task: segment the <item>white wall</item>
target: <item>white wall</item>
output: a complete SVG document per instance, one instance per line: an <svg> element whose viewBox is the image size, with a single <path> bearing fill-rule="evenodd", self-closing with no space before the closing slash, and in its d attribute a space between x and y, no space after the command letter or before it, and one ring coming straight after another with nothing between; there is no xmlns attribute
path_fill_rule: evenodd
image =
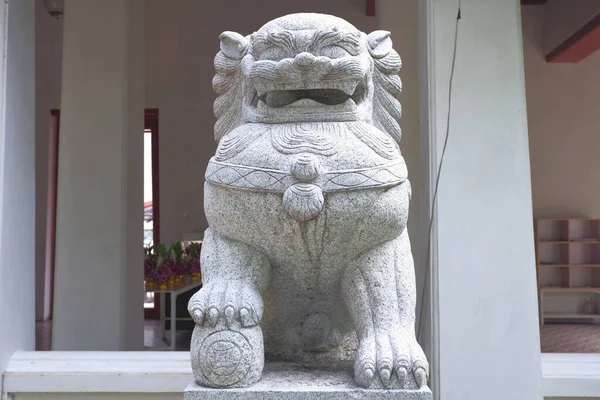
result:
<svg viewBox="0 0 600 400"><path fill-rule="evenodd" d="M572 64L546 63L544 59L543 40L543 7L527 6L523 8L523 36L531 166L534 217L600 217L600 186L598 182L600 167L600 158L598 154L600 147L600 52L596 52L580 62Z"/></svg>
<svg viewBox="0 0 600 400"><path fill-rule="evenodd" d="M440 399L532 400L540 399L540 361L529 164L521 38L520 11L516 1L495 1L463 0L457 47L456 66L453 84L449 141L440 178L436 224L437 249L433 280L438 290L435 294L439 332L439 374L436 386ZM447 124L449 88L458 0L430 0L429 52L431 69L429 99L432 113L432 144L436 157L431 165L434 170L441 156Z"/></svg>
<svg viewBox="0 0 600 400"><path fill-rule="evenodd" d="M36 275L35 289L36 293L36 320L48 319L50 311L48 301L44 305L44 300L48 293L46 289L50 283L45 275L46 239L46 209L48 182L48 161L50 117L50 110L60 108L60 94L62 59L62 20L58 20L50 16L45 10L41 1L35 1L36 75L36 113L35 122L36 140L35 181L36 202L35 225L35 253Z"/></svg>
<svg viewBox="0 0 600 400"><path fill-rule="evenodd" d="M4 370L8 358L17 350L34 350L34 323L35 309L33 291L35 280L34 274L35 264L33 248L35 207L34 164L35 79L34 62L35 53L34 30L34 0L18 0L9 2L8 21L4 18L7 7L6 1L0 5L0 32L5 33L5 20L8 24L7 41L1 40L0 51L6 51L6 64L0 64L0 95L5 103L0 102L0 314L4 327L0 334L0 371Z"/></svg>

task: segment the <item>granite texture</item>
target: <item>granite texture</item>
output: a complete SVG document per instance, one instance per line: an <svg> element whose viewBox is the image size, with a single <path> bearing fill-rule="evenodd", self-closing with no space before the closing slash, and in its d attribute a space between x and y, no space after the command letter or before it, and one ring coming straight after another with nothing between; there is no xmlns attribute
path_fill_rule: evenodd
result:
<svg viewBox="0 0 600 400"><path fill-rule="evenodd" d="M416 390L407 390L365 389L356 387L349 371L334 371L303 368L297 365L288 363L271 363L266 365L262 380L252 387L214 390L202 387L193 382L185 389L184 400L241 400L245 399L278 400L345 400L349 399L380 400L432 400L432 392L427 388Z"/></svg>
<svg viewBox="0 0 600 400"><path fill-rule="evenodd" d="M406 229L411 191L406 165L400 151L400 57L392 48L389 32L362 33L343 19L323 14L293 14L273 20L249 36L227 31L220 35L220 50L215 59L216 75L214 79L217 151L207 166L204 205L209 227L205 234L201 257L204 287L190 299L188 310L197 325L191 343L192 365L196 382L205 387L227 388L246 387L259 382L265 360L296 362L305 366L352 370L355 382L361 387L418 390L427 386L429 365L415 336L415 275L410 243Z"/></svg>

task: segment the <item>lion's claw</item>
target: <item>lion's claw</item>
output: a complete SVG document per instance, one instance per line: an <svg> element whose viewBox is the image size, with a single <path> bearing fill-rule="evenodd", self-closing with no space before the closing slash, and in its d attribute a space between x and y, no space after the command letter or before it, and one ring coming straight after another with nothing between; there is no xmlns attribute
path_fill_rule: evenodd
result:
<svg viewBox="0 0 600 400"><path fill-rule="evenodd" d="M202 326L215 327L221 319L228 326L238 323L244 327L249 327L257 325L262 317L263 309L263 302L258 292L252 283L244 280L237 280L224 283L219 282L208 284L192 296L188 304L188 311L197 325Z"/></svg>
<svg viewBox="0 0 600 400"><path fill-rule="evenodd" d="M366 337L361 340L355 362L355 380L361 386L367 388L373 388L377 387L393 389L416 389L424 387L427 383L428 377L428 366L421 348L415 340L399 335L397 336L391 333L383 333L374 337Z"/></svg>

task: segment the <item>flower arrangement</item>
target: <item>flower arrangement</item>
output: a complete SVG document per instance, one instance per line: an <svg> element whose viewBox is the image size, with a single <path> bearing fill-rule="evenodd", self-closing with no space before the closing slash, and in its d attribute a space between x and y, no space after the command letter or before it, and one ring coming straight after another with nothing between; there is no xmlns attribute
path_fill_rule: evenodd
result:
<svg viewBox="0 0 600 400"><path fill-rule="evenodd" d="M155 246L150 245L144 247L144 277L147 285L153 286L156 282L162 289L169 285L183 281L186 277L191 277L192 281L201 279L200 270L200 249L201 245L198 243L192 243L186 247L182 242L177 242L168 247L163 244L159 244Z"/></svg>
<svg viewBox="0 0 600 400"><path fill-rule="evenodd" d="M185 250L184 258L187 268L192 277L192 280L198 280L201 278L200 261L200 253L201 245L198 243L192 242Z"/></svg>

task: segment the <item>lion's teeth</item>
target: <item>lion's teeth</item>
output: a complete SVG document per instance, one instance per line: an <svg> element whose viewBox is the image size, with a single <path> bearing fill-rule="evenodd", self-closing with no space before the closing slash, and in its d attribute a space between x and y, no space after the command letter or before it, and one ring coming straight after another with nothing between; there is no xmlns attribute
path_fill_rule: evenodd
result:
<svg viewBox="0 0 600 400"><path fill-rule="evenodd" d="M261 85L256 88L259 97L270 91L285 91L300 90L323 89L338 89L351 96L355 92L358 82L354 81L345 81L343 82L304 82L280 83L269 85Z"/></svg>
<svg viewBox="0 0 600 400"><path fill-rule="evenodd" d="M267 114L269 109L265 103L261 100L260 99L257 105L257 110L259 113L264 115Z"/></svg>
<svg viewBox="0 0 600 400"><path fill-rule="evenodd" d="M345 82L340 89L350 96L353 95L358 85L358 82Z"/></svg>

